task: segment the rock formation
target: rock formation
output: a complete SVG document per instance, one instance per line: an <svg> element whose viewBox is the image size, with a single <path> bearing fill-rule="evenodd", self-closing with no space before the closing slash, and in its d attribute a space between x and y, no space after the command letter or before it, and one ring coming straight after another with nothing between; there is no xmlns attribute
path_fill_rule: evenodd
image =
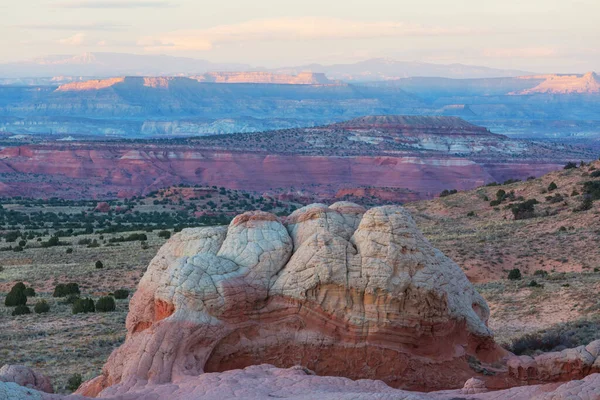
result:
<svg viewBox="0 0 600 400"><path fill-rule="evenodd" d="M0 368L0 382L13 382L21 386L37 390L48 393L53 393L53 388L49 378L28 367L7 364Z"/></svg>
<svg viewBox="0 0 600 400"><path fill-rule="evenodd" d="M118 384L127 387L138 380L161 384L204 373L230 370L266 363L285 368L300 365L315 371L317 375L334 375L357 379L379 379L394 387L431 390L463 387L463 382L475 374L467 360L496 361L504 354L495 344L486 323L489 313L486 303L474 289L458 266L429 244L416 227L409 213L400 207L388 206L366 210L352 203L340 202L329 206L316 204L302 208L283 220L264 212L248 212L235 218L228 227L186 229L163 246L148 268L130 304L126 342L110 356L101 376L84 385L79 393L94 395L105 388Z"/></svg>
<svg viewBox="0 0 600 400"><path fill-rule="evenodd" d="M222 186L225 181L228 188L255 191L301 189L330 186L333 193L316 193L320 202L334 197L336 190L369 186L373 188L367 195L375 195L387 200L402 202L433 197L445 189L471 189L489 182L537 176L562 167L567 161L594 159L596 153L580 148L568 148L551 144L522 141L495 134L458 118L438 117L374 116L326 126L220 137L216 136L181 142L134 143L122 141L100 142L93 141L51 142L33 145L11 146L0 149L0 173L4 174L0 191L1 196L81 198L104 198L120 193L141 195L178 183ZM341 191L341 196L354 194Z"/></svg>
<svg viewBox="0 0 600 400"><path fill-rule="evenodd" d="M315 204L303 208L282 219L267 212L248 212L236 217L228 227L188 228L170 238L151 262L129 306L126 342L111 355L100 376L82 385L75 396L52 395L35 390L51 390L48 380L25 367L5 366L0 371L0 399L82 399L81 395L110 399L192 399L197 400L289 398L300 399L423 399L542 400L600 399L599 340L583 347L531 357L516 357L497 347L486 324L490 312L486 303L469 282L458 266L436 249L420 234L408 212L399 206L385 206L368 210L347 201L331 205ZM562 384L534 384L579 379ZM430 393L410 392L396 388L422 390ZM497 389L521 385L531 385L502 390Z"/></svg>
<svg viewBox="0 0 600 400"><path fill-rule="evenodd" d="M525 77L520 79L543 79L543 81L533 88L511 93L509 94L516 95L551 94L600 94L600 79L596 73L591 72L581 75L548 75Z"/></svg>

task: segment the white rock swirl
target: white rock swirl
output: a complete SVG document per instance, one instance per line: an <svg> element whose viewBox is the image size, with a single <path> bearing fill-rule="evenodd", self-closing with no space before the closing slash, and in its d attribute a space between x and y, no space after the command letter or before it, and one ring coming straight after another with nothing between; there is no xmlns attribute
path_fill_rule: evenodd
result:
<svg viewBox="0 0 600 400"><path fill-rule="evenodd" d="M489 308L458 266L429 243L419 231L409 213L401 206L385 206L367 210L353 203L339 202L332 205L315 204L299 209L284 219L259 210L236 216L229 226L186 229L172 237L160 250L149 266L130 304L126 342L110 356L101 377L87 384L96 388L79 392L88 394L129 379L141 379L156 383L170 382L179 377L268 363L283 367L303 365L320 374L383 380L390 385L414 388L425 387L433 382L440 388L454 387L471 376L465 358L467 354L478 356L482 350L496 352L491 332L487 327ZM445 364L445 368L429 369L423 367L432 362Z"/></svg>

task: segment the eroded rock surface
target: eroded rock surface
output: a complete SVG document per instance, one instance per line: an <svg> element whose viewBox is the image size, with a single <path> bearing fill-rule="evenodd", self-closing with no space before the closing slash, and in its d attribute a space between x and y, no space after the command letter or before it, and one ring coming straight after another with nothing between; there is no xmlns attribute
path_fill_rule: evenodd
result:
<svg viewBox="0 0 600 400"><path fill-rule="evenodd" d="M379 379L394 387L428 390L458 388L475 373L467 360L496 361L504 354L495 344L486 323L489 315L487 304L474 289L458 266L431 245L418 230L408 212L401 207L387 206L367 210L353 203L342 202L331 205L315 204L305 207L282 219L266 212L248 212L235 218L228 227L186 229L167 242L152 261L131 301L126 342L110 356L101 376L85 384L78 393L93 395L110 386L140 380L159 385L208 372L218 372L266 363L285 368L300 364L320 375L342 376L353 379Z"/></svg>
<svg viewBox="0 0 600 400"><path fill-rule="evenodd" d="M37 390L48 393L53 393L53 388L49 378L46 376L28 367L17 365L10 365L6 364L0 368L0 381L9 382L13 382L21 386Z"/></svg>

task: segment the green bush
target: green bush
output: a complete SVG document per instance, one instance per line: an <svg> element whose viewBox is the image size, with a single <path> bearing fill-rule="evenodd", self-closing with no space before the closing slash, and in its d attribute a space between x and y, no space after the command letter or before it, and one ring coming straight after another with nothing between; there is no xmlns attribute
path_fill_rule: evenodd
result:
<svg viewBox="0 0 600 400"><path fill-rule="evenodd" d="M63 284L58 284L55 288L54 292L53 293L53 297L65 297L71 294L75 294L76 295L80 294L80 290L78 285L79 284L71 282L73 283Z"/></svg>
<svg viewBox="0 0 600 400"><path fill-rule="evenodd" d="M50 307L46 301L44 300L40 300L35 304L34 309L35 313L39 314L43 313L47 313L50 309Z"/></svg>
<svg viewBox="0 0 600 400"><path fill-rule="evenodd" d="M35 290L31 287L27 287L24 292L27 297L35 297L36 295Z"/></svg>
<svg viewBox="0 0 600 400"><path fill-rule="evenodd" d="M72 312L73 314L84 313L95 312L95 307L94 302L93 300L89 298L84 298L86 299L77 299L73 304L72 308Z"/></svg>
<svg viewBox="0 0 600 400"><path fill-rule="evenodd" d="M544 270L536 270L533 275L536 276L538 276L544 278L548 276L548 272Z"/></svg>
<svg viewBox="0 0 600 400"><path fill-rule="evenodd" d="M31 313L31 310L26 305L22 304L16 306L12 313L12 316L15 316L29 314Z"/></svg>
<svg viewBox="0 0 600 400"><path fill-rule="evenodd" d="M576 212L586 211L593 208L593 201L590 195L585 195L580 204L572 211Z"/></svg>
<svg viewBox="0 0 600 400"><path fill-rule="evenodd" d="M7 295L5 299L5 306L9 307L13 307L21 305L25 305L27 301L26 288L22 282L18 282L12 287L10 291Z"/></svg>
<svg viewBox="0 0 600 400"><path fill-rule="evenodd" d="M102 269L104 267L102 262L99 260L98 259L95 263L95 268L100 269Z"/></svg>
<svg viewBox="0 0 600 400"><path fill-rule="evenodd" d="M551 182L548 187L548 191L552 191L557 189L558 187L555 182Z"/></svg>
<svg viewBox="0 0 600 400"><path fill-rule="evenodd" d="M82 378L81 374L74 374L68 379L66 388L70 391L73 392L77 390L78 389L82 382Z"/></svg>
<svg viewBox="0 0 600 400"><path fill-rule="evenodd" d="M446 197L457 193L457 190L454 189L450 190L445 189L440 193L439 197Z"/></svg>
<svg viewBox="0 0 600 400"><path fill-rule="evenodd" d="M522 277L521 271L517 268L516 268L509 271L508 278L510 280L520 280Z"/></svg>
<svg viewBox="0 0 600 400"><path fill-rule="evenodd" d="M128 298L129 294L129 291L126 289L117 289L113 294L114 298L117 299L124 299Z"/></svg>
<svg viewBox="0 0 600 400"><path fill-rule="evenodd" d="M577 164L573 162L568 162L564 167L565 171L566 170L577 168Z"/></svg>
<svg viewBox="0 0 600 400"><path fill-rule="evenodd" d="M109 296L104 296L99 299L96 303L96 311L101 312L108 312L115 311L116 307L115 301L113 297Z"/></svg>
<svg viewBox="0 0 600 400"><path fill-rule="evenodd" d="M165 238L165 239L169 239L171 236L171 232L166 230L165 230L158 232L158 237Z"/></svg>
<svg viewBox="0 0 600 400"><path fill-rule="evenodd" d="M583 189L584 189L584 193L588 195L593 199L591 200L599 200L600 198L600 181L586 181L588 182L584 182Z"/></svg>
<svg viewBox="0 0 600 400"><path fill-rule="evenodd" d="M531 199L523 202L512 205L511 208L515 220L519 220L526 219L534 217L535 208L534 206L539 202L535 199Z"/></svg>
<svg viewBox="0 0 600 400"><path fill-rule="evenodd" d="M63 300L63 304L74 304L75 301L81 298L80 297L80 296L76 294L68 294L70 295L66 296L64 302Z"/></svg>
<svg viewBox="0 0 600 400"><path fill-rule="evenodd" d="M600 170L596 170L591 173L590 172L590 177L595 178L600 177Z"/></svg>
<svg viewBox="0 0 600 400"><path fill-rule="evenodd" d="M66 254L71 254L73 253L73 249L71 248L67 248L66 250Z"/></svg>

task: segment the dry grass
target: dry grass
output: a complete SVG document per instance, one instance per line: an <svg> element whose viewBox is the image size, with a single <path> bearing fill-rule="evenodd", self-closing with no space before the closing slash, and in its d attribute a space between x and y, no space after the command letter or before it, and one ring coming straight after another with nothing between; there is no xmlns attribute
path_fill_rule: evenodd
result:
<svg viewBox="0 0 600 400"><path fill-rule="evenodd" d="M125 242L113 247L89 248L75 244L83 236L62 239L74 243L72 246L27 249L20 253L0 252L0 264L5 268L0 274L0 324L4 327L0 331L0 363L20 364L34 367L51 378L57 392L65 392L66 381L72 374L81 373L85 380L98 375L109 354L125 340L125 322L129 300L117 300L117 311L108 313L72 314L70 305L63 304L63 299L51 297L56 283L78 282L83 296L98 298L120 288L134 290L149 262L164 241L154 233L147 233L149 249L142 249L140 242ZM12 308L4 307L4 295L16 281L23 281L36 290L37 296L27 300L33 313L33 306L39 299L44 299L51 305L48 314L33 314L16 317L10 315ZM96 260L103 260L104 269L96 269L94 265ZM66 247L74 248L73 254L66 254ZM106 240L113 235L104 235Z"/></svg>

